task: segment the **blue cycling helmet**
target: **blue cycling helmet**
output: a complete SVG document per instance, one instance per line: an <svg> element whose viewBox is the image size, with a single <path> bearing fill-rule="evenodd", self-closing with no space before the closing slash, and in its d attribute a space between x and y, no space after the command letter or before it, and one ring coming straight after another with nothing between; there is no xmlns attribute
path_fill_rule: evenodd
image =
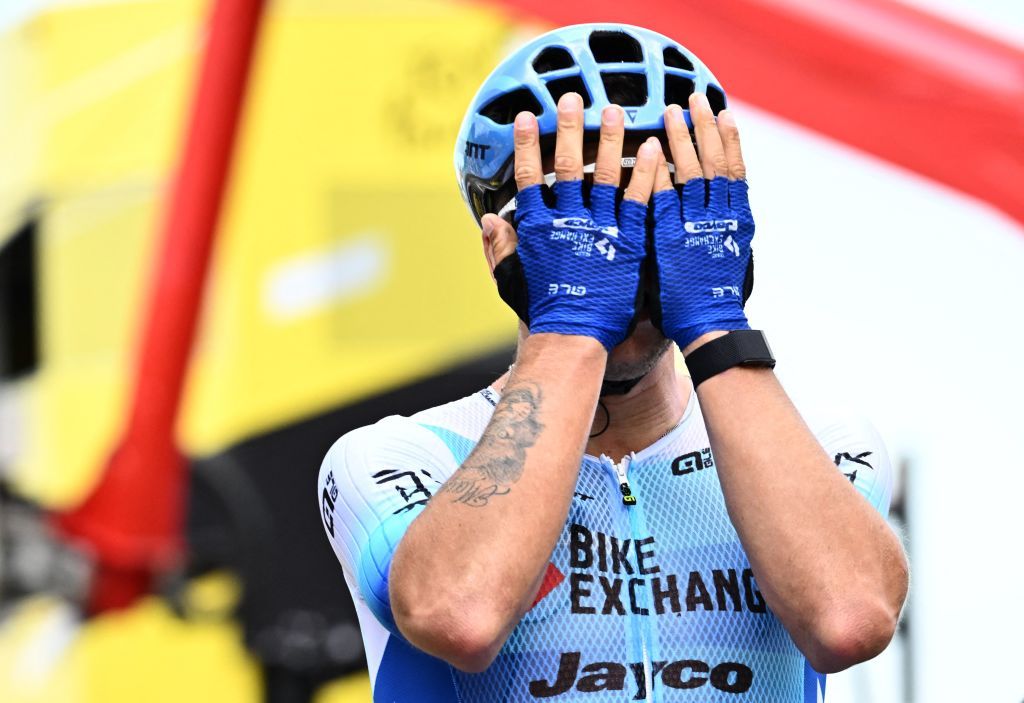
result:
<svg viewBox="0 0 1024 703"><path fill-rule="evenodd" d="M537 115L543 150L556 133L556 103L565 92L578 92L584 100L584 130L596 134L600 127L602 109L611 104L621 105L626 114L625 128L635 132L663 132L665 106L675 103L683 107L687 123L692 126L687 108L689 95L695 91L705 92L715 115L726 106L726 96L716 78L700 60L680 44L656 32L635 26L607 23L591 23L565 27L543 34L504 59L485 81L473 99L461 125L455 148L454 163L461 193L478 224L484 213L500 213L516 195L513 162L513 120L520 111L529 111Z"/></svg>

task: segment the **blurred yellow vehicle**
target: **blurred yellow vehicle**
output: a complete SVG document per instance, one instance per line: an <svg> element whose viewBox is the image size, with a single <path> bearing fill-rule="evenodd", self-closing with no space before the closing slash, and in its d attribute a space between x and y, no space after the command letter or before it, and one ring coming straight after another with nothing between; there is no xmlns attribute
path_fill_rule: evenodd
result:
<svg viewBox="0 0 1024 703"><path fill-rule="evenodd" d="M416 410L472 391L506 364L515 324L489 287L471 220L464 213L449 166L458 118L483 74L510 42L513 25L495 12L450 2L408 1L387 4L290 0L269 5L260 35L178 426L179 445L192 463L186 535L188 559L160 584L159 593L124 611L79 621L91 566L89 551L55 540L44 514L76 505L93 489L124 424L167 184L176 165L208 10L205 0L166 0L159 2L84 3L46 8L0 36L0 325L0 471L5 496L0 508L0 597L7 608L0 629L0 697L5 701L238 700L319 693L321 700L367 700L360 642L343 580L320 531L311 500L320 459L335 437L384 413ZM320 689L322 683L350 672L356 677ZM393 42L376 41L385 24Z"/></svg>

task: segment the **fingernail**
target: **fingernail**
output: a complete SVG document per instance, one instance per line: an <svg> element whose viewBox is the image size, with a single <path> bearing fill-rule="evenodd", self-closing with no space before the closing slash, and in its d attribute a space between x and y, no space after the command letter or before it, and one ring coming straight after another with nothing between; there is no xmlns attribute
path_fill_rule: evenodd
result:
<svg viewBox="0 0 1024 703"><path fill-rule="evenodd" d="M513 125L518 128L528 128L531 124L534 117L530 112L524 111L517 114Z"/></svg>
<svg viewBox="0 0 1024 703"><path fill-rule="evenodd" d="M569 112L574 111L582 107L582 99L580 95L573 92L562 94L558 102L558 110L562 112Z"/></svg>
<svg viewBox="0 0 1024 703"><path fill-rule="evenodd" d="M724 123L730 126L735 126L735 120L733 114L729 109L724 109L718 113L718 121Z"/></svg>
<svg viewBox="0 0 1024 703"><path fill-rule="evenodd" d="M678 104L673 104L668 107L667 113L670 119L677 123L682 122L684 119L682 108Z"/></svg>
<svg viewBox="0 0 1024 703"><path fill-rule="evenodd" d="M623 109L616 105L612 105L605 108L602 112L602 124L610 126L616 126L623 122Z"/></svg>
<svg viewBox="0 0 1024 703"><path fill-rule="evenodd" d="M656 148L654 143L658 140L651 137L640 146L638 150L638 157L653 157L656 153Z"/></svg>
<svg viewBox="0 0 1024 703"><path fill-rule="evenodd" d="M706 109L710 109L710 105L706 95L703 93L696 93L696 100L699 106Z"/></svg>
<svg viewBox="0 0 1024 703"><path fill-rule="evenodd" d="M494 223L492 218L485 216L481 221L482 233L489 236L494 230Z"/></svg>

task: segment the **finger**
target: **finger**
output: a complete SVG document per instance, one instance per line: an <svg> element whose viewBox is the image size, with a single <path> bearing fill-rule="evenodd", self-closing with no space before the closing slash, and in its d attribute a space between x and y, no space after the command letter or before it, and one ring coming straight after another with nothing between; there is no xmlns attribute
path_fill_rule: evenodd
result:
<svg viewBox="0 0 1024 703"><path fill-rule="evenodd" d="M694 123L698 154L704 177L709 180L717 176L727 176L728 170L721 138L711 109L706 96L702 93L696 92L690 95L689 103L691 117Z"/></svg>
<svg viewBox="0 0 1024 703"><path fill-rule="evenodd" d="M485 232L484 236L489 239L490 257L492 268L509 256L515 251L518 241L515 230L510 223L496 215L488 214L483 217L482 224ZM487 234L488 225L490 230Z"/></svg>
<svg viewBox="0 0 1024 703"><path fill-rule="evenodd" d="M717 215L721 215L725 213L728 208L728 190L729 180L721 176L717 176L708 183L708 211Z"/></svg>
<svg viewBox="0 0 1024 703"><path fill-rule="evenodd" d="M552 187L556 197L556 211L568 215L577 215L585 208L582 189L583 180L557 180Z"/></svg>
<svg viewBox="0 0 1024 703"><path fill-rule="evenodd" d="M699 218L701 214L705 209L706 189L706 182L701 174L700 175L685 182L682 189L683 216L688 220L693 220Z"/></svg>
<svg viewBox="0 0 1024 703"><path fill-rule="evenodd" d="M616 221L615 211L616 205L617 187L609 184L595 183L592 187L590 195L590 205L594 221L600 226L607 226L614 225Z"/></svg>
<svg viewBox="0 0 1024 703"><path fill-rule="evenodd" d="M663 154L659 158L655 173L654 188L655 193L668 190L674 191L671 175L668 169L668 164Z"/></svg>
<svg viewBox="0 0 1024 703"><path fill-rule="evenodd" d="M703 177L703 173L691 137L690 132L681 107L673 104L666 109L665 118L666 131L670 150L675 168L676 183L682 184L691 179Z"/></svg>
<svg viewBox="0 0 1024 703"><path fill-rule="evenodd" d="M636 161L629 183L624 192L623 199L646 205L652 191L659 157L663 158L661 145L657 138L651 136L640 147L638 151Z"/></svg>
<svg viewBox="0 0 1024 703"><path fill-rule="evenodd" d="M521 191L530 186L539 184L543 182L538 126L536 118L532 113L524 111L517 114L514 124L514 174L518 190Z"/></svg>
<svg viewBox="0 0 1024 703"><path fill-rule="evenodd" d="M517 226L525 219L539 220L543 220L550 216L550 212L544 200L542 185L534 184L520 190L516 197L516 207L514 216Z"/></svg>
<svg viewBox="0 0 1024 703"><path fill-rule="evenodd" d="M742 218L753 219L749 202L748 185L745 180L738 180L729 182L729 200L731 209L739 213Z"/></svg>
<svg viewBox="0 0 1024 703"><path fill-rule="evenodd" d="M583 176L582 149L583 141L583 102L579 94L570 92L563 95L558 101L556 139L554 169L557 180L581 180Z"/></svg>
<svg viewBox="0 0 1024 703"><path fill-rule="evenodd" d="M732 180L741 180L746 178L746 172L741 150L739 134L733 113L729 109L724 109L718 114L717 125L723 146L728 172L728 177Z"/></svg>
<svg viewBox="0 0 1024 703"><path fill-rule="evenodd" d="M667 231L674 231L673 222L677 228L680 218L680 199L675 189L670 185L670 189L656 191L653 196L653 213L655 228L655 237Z"/></svg>
<svg viewBox="0 0 1024 703"><path fill-rule="evenodd" d="M600 137L594 172L594 183L611 185L618 187L621 176L621 163L624 135L624 113L621 107L614 105L610 105L603 110L600 131Z"/></svg>

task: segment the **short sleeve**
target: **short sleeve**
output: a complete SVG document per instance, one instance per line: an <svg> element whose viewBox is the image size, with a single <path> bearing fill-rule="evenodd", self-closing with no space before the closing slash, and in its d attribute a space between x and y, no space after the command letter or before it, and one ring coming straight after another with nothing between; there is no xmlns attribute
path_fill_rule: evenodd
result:
<svg viewBox="0 0 1024 703"><path fill-rule="evenodd" d="M357 429L341 437L330 449L324 459L318 478L318 505L323 526L333 549L343 568L358 589L352 596L362 598L379 622L393 634L399 634L393 620L388 594L388 577L392 556L407 528L423 509L433 494L456 468L452 455L434 434L407 418L391 417L373 425Z"/></svg>
<svg viewBox="0 0 1024 703"><path fill-rule="evenodd" d="M893 486L893 472L884 442L872 424L863 418L846 417L810 421L811 427L822 446L836 466L883 517L888 516Z"/></svg>

